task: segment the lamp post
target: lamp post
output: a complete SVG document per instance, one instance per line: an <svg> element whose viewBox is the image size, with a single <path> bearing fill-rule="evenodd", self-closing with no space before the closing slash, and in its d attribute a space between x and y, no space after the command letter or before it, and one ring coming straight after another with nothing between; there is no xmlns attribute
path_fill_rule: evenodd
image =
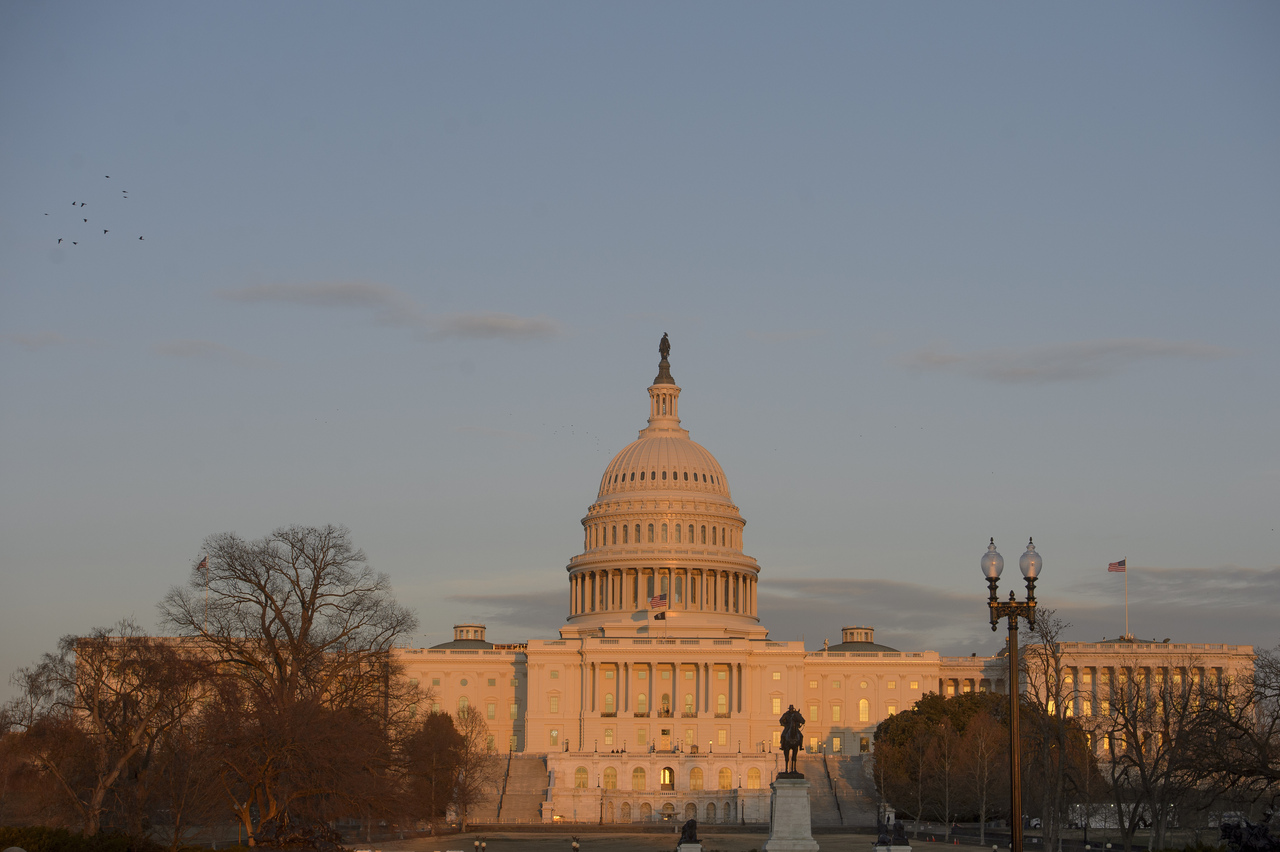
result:
<svg viewBox="0 0 1280 852"><path fill-rule="evenodd" d="M1011 786L1010 823L1011 829L1010 852L1023 852L1019 724L1020 708L1019 695L1018 618L1025 618L1029 626L1034 628L1036 603L1034 596L1034 587L1042 566L1042 558L1035 550L1034 542L1030 538L1026 550L1019 560L1019 566L1027 585L1027 601L1017 601L1015 593L1011 589L1008 602L998 601L997 588L1003 568L1003 557L998 553L992 537L987 553L981 558L981 567L989 587L989 607L991 627L995 632L1000 618L1007 618L1009 637L1009 680L1008 684L1010 719L1010 776Z"/></svg>

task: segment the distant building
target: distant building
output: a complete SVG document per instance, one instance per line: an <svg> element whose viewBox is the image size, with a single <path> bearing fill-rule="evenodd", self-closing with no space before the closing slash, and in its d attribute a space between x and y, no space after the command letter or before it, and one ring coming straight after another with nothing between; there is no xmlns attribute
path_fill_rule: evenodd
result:
<svg viewBox="0 0 1280 852"><path fill-rule="evenodd" d="M734 504L724 471L710 452L690 439L678 416L679 394L665 352L649 394L648 426L605 467L595 499L583 519L583 551L569 559L567 617L558 638L503 645L487 642L484 624L457 624L451 643L399 652L410 677L434 693L432 709L451 713L470 705L485 714L496 751L510 754L506 775L488 817L510 822L532 819L619 822L696 818L708 823L768 821L769 784L781 768L778 719L791 703L803 712L809 758L800 771L825 773L814 789L814 822L874 825L876 807L868 760L877 723L930 692L1007 691L1005 657L942 657L931 651L903 651L875 643L873 627L845 627L839 644L808 653L801 642L771 641L757 614L758 563L744 552L745 521ZM1252 665L1249 646L1106 642L1066 644L1072 676L1080 688L1072 713L1088 715L1100 706L1093 692L1116 666L1134 665L1135 654L1154 670L1191 663L1212 672L1234 672Z"/></svg>

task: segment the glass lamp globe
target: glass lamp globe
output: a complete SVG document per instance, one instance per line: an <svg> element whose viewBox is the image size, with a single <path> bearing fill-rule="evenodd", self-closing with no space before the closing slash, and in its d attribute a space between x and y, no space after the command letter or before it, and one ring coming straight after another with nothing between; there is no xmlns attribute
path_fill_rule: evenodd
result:
<svg viewBox="0 0 1280 852"><path fill-rule="evenodd" d="M997 552L993 537L992 536L987 553L981 558L981 565L984 576L989 580L998 579L1003 571L1003 557Z"/></svg>
<svg viewBox="0 0 1280 852"><path fill-rule="evenodd" d="M1042 558L1035 550L1034 542L1030 539L1026 550L1019 560L1019 567L1024 577L1028 579L1035 579L1039 576L1042 566Z"/></svg>

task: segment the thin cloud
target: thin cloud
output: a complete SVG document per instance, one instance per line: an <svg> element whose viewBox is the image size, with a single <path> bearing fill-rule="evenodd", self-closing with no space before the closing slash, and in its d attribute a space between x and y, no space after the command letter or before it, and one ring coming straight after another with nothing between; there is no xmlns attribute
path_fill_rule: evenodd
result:
<svg viewBox="0 0 1280 852"><path fill-rule="evenodd" d="M826 331L817 329L765 332L750 330L745 334L749 339L768 344L780 344L810 339L824 335Z"/></svg>
<svg viewBox="0 0 1280 852"><path fill-rule="evenodd" d="M44 331L33 333L15 333L3 335L3 339L33 351L52 346L66 345L75 342L66 336L56 332Z"/></svg>
<svg viewBox="0 0 1280 852"><path fill-rule="evenodd" d="M219 292L220 298L245 303L270 303L371 311L375 323L383 326L412 329L420 339L453 338L494 339L525 341L555 337L562 333L561 324L545 316L525 317L503 312L468 312L452 314L432 315L417 305L410 295L388 285L374 282L352 281L266 284Z"/></svg>
<svg viewBox="0 0 1280 852"><path fill-rule="evenodd" d="M191 339L179 339L157 343L153 348L156 353L164 357L229 363L244 367L260 367L267 366L272 362L212 341Z"/></svg>
<svg viewBox="0 0 1280 852"><path fill-rule="evenodd" d="M1235 355L1233 351L1222 347L1191 341L1175 341L1147 338L1120 338L1077 342L1019 349L997 349L958 353L944 351L937 348L927 348L908 353L895 360L904 367L926 371L954 371L980 379L1008 383L1046 383L1095 379L1113 375L1140 361L1178 358L1213 360Z"/></svg>
<svg viewBox="0 0 1280 852"><path fill-rule="evenodd" d="M543 316L527 318L506 313L490 312L453 314L439 317L430 321L431 331L435 336L448 337L461 337L485 339L533 340L558 336L562 331L558 322Z"/></svg>

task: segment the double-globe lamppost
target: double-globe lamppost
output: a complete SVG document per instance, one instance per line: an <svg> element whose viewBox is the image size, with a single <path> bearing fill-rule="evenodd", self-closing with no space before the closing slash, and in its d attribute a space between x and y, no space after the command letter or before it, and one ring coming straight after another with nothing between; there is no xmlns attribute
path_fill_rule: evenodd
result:
<svg viewBox="0 0 1280 852"><path fill-rule="evenodd" d="M1008 680L1010 731L1010 780L1011 784L1010 821L1011 831L1010 852L1023 852L1023 838L1019 744L1020 690L1018 643L1018 618L1025 618L1032 629L1035 625L1035 609L1034 587L1042 566L1042 558L1035 550L1034 542L1029 539L1026 550L1018 562L1027 586L1027 601L1017 601L1014 591L1010 591L1008 601L998 601L997 588L1004 560L996 549L993 537L981 561L981 566L989 587L989 607L991 627L994 633L1001 618L1007 618L1009 675Z"/></svg>

